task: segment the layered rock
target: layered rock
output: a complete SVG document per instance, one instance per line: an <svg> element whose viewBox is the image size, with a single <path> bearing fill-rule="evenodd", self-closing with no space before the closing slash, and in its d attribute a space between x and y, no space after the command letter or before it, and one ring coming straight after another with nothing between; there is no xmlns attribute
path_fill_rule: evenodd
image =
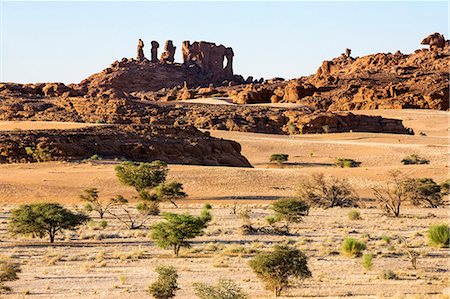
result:
<svg viewBox="0 0 450 299"><path fill-rule="evenodd" d="M211 137L207 134L201 132L191 126L174 127L143 125L107 125L80 129L64 130L28 131L0 132L0 163L46 161L64 160L62 161L80 160L88 158L95 154L105 158L114 158L127 159L135 161L147 161L160 160L170 163L204 165L217 165L247 167L251 167L250 163L240 153L241 149L239 144L235 142Z"/></svg>

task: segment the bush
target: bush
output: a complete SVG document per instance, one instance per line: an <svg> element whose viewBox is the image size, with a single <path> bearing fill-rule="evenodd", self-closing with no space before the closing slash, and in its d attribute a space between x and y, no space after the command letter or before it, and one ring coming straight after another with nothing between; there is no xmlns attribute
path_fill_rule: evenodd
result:
<svg viewBox="0 0 450 299"><path fill-rule="evenodd" d="M439 224L437 225L433 225L429 227L428 233L428 237L431 244L435 246L442 247L449 247L449 237L450 233L449 226L446 224Z"/></svg>
<svg viewBox="0 0 450 299"><path fill-rule="evenodd" d="M322 173L314 174L308 179L301 182L298 191L298 197L306 202L307 205L325 208L340 207L357 207L356 203L358 198L356 194L346 181L333 177L326 178Z"/></svg>
<svg viewBox="0 0 450 299"><path fill-rule="evenodd" d="M73 229L82 224L87 222L91 219L82 213L76 214L58 204L50 203L36 203L38 204L22 205L11 212L9 227L9 231L14 235L30 235L42 238L48 234L51 243L53 243L57 233L65 229Z"/></svg>
<svg viewBox="0 0 450 299"><path fill-rule="evenodd" d="M385 235L381 236L381 239L387 243L388 245L391 241L391 238L388 236Z"/></svg>
<svg viewBox="0 0 450 299"><path fill-rule="evenodd" d="M383 279L392 280L396 280L398 277L396 273L389 269L386 269L382 271L381 276Z"/></svg>
<svg viewBox="0 0 450 299"><path fill-rule="evenodd" d="M343 168L348 168L359 167L361 163L362 162L358 162L352 159L340 158L336 160L335 165L335 166Z"/></svg>
<svg viewBox="0 0 450 299"><path fill-rule="evenodd" d="M404 165L421 164L429 164L430 161L424 158L419 156L416 154L411 154L413 155L408 156L401 160L401 161Z"/></svg>
<svg viewBox="0 0 450 299"><path fill-rule="evenodd" d="M433 179L429 178L420 178L418 179L410 179L406 180L408 191L408 196L411 201L413 205L420 205L426 207L435 208L439 207L442 203L442 199L441 186L436 183Z"/></svg>
<svg viewBox="0 0 450 299"><path fill-rule="evenodd" d="M98 224L100 228L104 229L106 228L108 224L106 220L100 220Z"/></svg>
<svg viewBox="0 0 450 299"><path fill-rule="evenodd" d="M443 195L448 195L450 190L450 179L448 179L440 185L441 189L442 196Z"/></svg>
<svg viewBox="0 0 450 299"><path fill-rule="evenodd" d="M166 249L171 247L173 249L175 256L179 256L180 247L190 247L189 239L194 238L203 234L203 230L207 227L207 223L212 219L208 209L205 207L199 217L186 214L164 213L163 217L165 221L162 221L153 225L152 230L151 237L159 247Z"/></svg>
<svg viewBox="0 0 450 299"><path fill-rule="evenodd" d="M364 268L370 270L372 268L373 264L373 254L369 254L364 254L362 257L362 264Z"/></svg>
<svg viewBox="0 0 450 299"><path fill-rule="evenodd" d="M410 187L409 188L408 180L401 172L397 171L391 171L389 175L390 179L386 184L385 188L372 188L376 200L379 206L389 214L391 214L397 218L400 214L400 208L402 204L408 200Z"/></svg>
<svg viewBox="0 0 450 299"><path fill-rule="evenodd" d="M265 282L266 288L273 291L275 297L279 296L282 290L289 287L293 278L304 279L311 277L311 273L307 264L307 258L304 253L297 249L289 246L275 246L273 251L269 252L262 252L257 254L250 260L249 265L259 278L260 278Z"/></svg>
<svg viewBox="0 0 450 299"><path fill-rule="evenodd" d="M183 187L182 184L175 181L164 183L163 183L155 187L155 196L156 194L158 200L161 201L168 201L172 203L175 207L178 207L175 201L175 200L180 199L187 197L187 194L183 191Z"/></svg>
<svg viewBox="0 0 450 299"><path fill-rule="evenodd" d="M90 212L95 211L98 213L100 218L103 219L105 213L106 213L115 205L115 201L111 200L105 203L101 201L100 201L98 193L99 193L98 189L96 188L90 188L83 190L83 193L79 195L80 199L86 202L85 206L84 207L86 211L90 213Z"/></svg>
<svg viewBox="0 0 450 299"><path fill-rule="evenodd" d="M289 155L285 154L272 154L270 157L270 162L277 162L275 163L281 164L288 161L288 159Z"/></svg>
<svg viewBox="0 0 450 299"><path fill-rule="evenodd" d="M293 223L297 223L301 221L304 216L308 215L309 211L309 206L303 201L295 199L280 199L271 204L270 209L275 212L275 217L286 222L285 228L287 233L289 232L289 225Z"/></svg>
<svg viewBox="0 0 450 299"><path fill-rule="evenodd" d="M18 264L10 262L6 260L0 260L0 293L4 292L8 292L12 289L4 285L4 282L18 280L19 278L17 274L21 272L20 266Z"/></svg>
<svg viewBox="0 0 450 299"><path fill-rule="evenodd" d="M150 163L132 162L123 162L119 165L115 167L116 174L120 182L126 185L131 186L135 188L138 193L146 189L152 189L164 182L165 182L168 170L166 163L157 160Z"/></svg>
<svg viewBox="0 0 450 299"><path fill-rule="evenodd" d="M148 291L154 298L161 299L166 299L175 297L175 292L179 289L177 282L178 275L176 270L172 267L168 266L159 266L155 271L159 274L158 279L149 286Z"/></svg>
<svg viewBox="0 0 450 299"><path fill-rule="evenodd" d="M342 252L346 255L356 257L360 256L362 252L366 247L365 243L358 240L354 238L349 237L344 240L342 247Z"/></svg>
<svg viewBox="0 0 450 299"><path fill-rule="evenodd" d="M244 299L249 298L238 285L234 281L226 279L220 278L216 285L212 285L201 283L194 283L193 285L195 290L195 294L202 299Z"/></svg>
<svg viewBox="0 0 450 299"><path fill-rule="evenodd" d="M351 220L357 220L361 219L361 215L359 211L355 209L354 209L350 211L349 210L348 217Z"/></svg>

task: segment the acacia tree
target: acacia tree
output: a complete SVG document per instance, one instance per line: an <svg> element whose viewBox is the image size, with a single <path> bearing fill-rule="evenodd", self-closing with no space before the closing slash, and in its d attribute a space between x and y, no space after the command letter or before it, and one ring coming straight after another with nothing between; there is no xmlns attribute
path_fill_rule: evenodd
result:
<svg viewBox="0 0 450 299"><path fill-rule="evenodd" d="M154 203L147 204L146 202L141 202L137 204L135 208L128 206L129 201L121 195L119 195L111 199L114 206L118 208L116 211L112 209L107 212L124 224L128 229L137 229L143 227L151 217L159 214L159 210L158 206Z"/></svg>
<svg viewBox="0 0 450 299"><path fill-rule="evenodd" d="M357 207L356 202L358 198L355 192L345 180L333 177L326 177L321 173L317 173L305 180L301 181L298 191L298 197L311 206L315 206L324 208L341 207Z"/></svg>
<svg viewBox="0 0 450 299"><path fill-rule="evenodd" d="M210 207L205 206L200 216L194 216L187 214L163 213L164 220L153 225L152 228L151 238L155 241L158 246L164 249L172 248L175 256L179 257L179 252L182 247L191 247L189 240L194 238L203 234L203 230L207 227L208 222L212 219L209 211Z"/></svg>
<svg viewBox="0 0 450 299"><path fill-rule="evenodd" d="M163 201L168 201L172 203L175 207L178 207L175 201L175 200L183 198L184 198L188 195L183 191L183 187L181 183L175 181L171 181L171 182L164 183L159 185L155 187L155 194L158 200Z"/></svg>
<svg viewBox="0 0 450 299"><path fill-rule="evenodd" d="M100 218L103 219L104 214L108 212L116 203L112 200L109 201L105 203L99 200L99 196L98 194L99 192L97 188L88 188L83 191L83 193L79 195L80 199L81 199L86 202L85 208L88 212L95 211L98 213Z"/></svg>
<svg viewBox="0 0 450 299"><path fill-rule="evenodd" d="M278 297L285 288L290 286L293 278L300 279L305 279L312 276L307 264L307 258L304 253L294 247L286 246L275 246L274 250L270 252L262 252L257 254L250 260L249 264L258 277L264 281L267 289L274 291L274 297Z"/></svg>
<svg viewBox="0 0 450 299"><path fill-rule="evenodd" d="M281 199L271 204L270 209L275 212L275 216L274 220L281 220L285 221L285 227L286 233L289 233L289 226L293 223L297 223L301 222L304 216L308 215L309 211L309 206L303 201L287 198L289 199ZM268 220L270 225L272 220Z"/></svg>
<svg viewBox="0 0 450 299"><path fill-rule="evenodd" d="M11 212L9 227L9 231L14 235L30 235L41 238L48 235L51 243L53 243L57 233L65 229L74 229L78 226L85 223L91 218L86 215L81 213L74 213L58 204L50 203L35 203L37 204L22 205Z"/></svg>
<svg viewBox="0 0 450 299"><path fill-rule="evenodd" d="M400 208L403 203L408 200L409 192L409 187L407 183L407 180L401 172L397 171L391 171L389 174L390 180L386 184L385 188L372 188L375 197L379 205L383 209L388 213L396 217L400 216Z"/></svg>
<svg viewBox="0 0 450 299"><path fill-rule="evenodd" d="M435 208L439 207L442 203L442 199L441 186L434 181L433 179L429 178L420 178L418 179L406 179L405 182L409 200L415 205L422 205L428 207Z"/></svg>
<svg viewBox="0 0 450 299"><path fill-rule="evenodd" d="M154 188L161 183L165 182L168 170L167 164L159 160L155 160L150 163L132 162L123 162L115 167L116 174L120 182L126 185L134 187L138 193Z"/></svg>

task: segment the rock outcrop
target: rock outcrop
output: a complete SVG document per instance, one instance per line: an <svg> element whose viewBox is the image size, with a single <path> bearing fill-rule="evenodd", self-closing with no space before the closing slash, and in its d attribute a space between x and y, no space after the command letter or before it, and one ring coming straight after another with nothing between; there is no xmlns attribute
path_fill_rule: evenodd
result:
<svg viewBox="0 0 450 299"><path fill-rule="evenodd" d="M142 62L145 58L144 52L143 47L144 49L144 44L142 40L140 39L139 39L137 47L137 55L136 57L137 61Z"/></svg>
<svg viewBox="0 0 450 299"><path fill-rule="evenodd" d="M421 44L424 45L429 45L430 47L430 49L439 48L443 48L447 45L449 41L446 41L444 37L444 36L439 33L435 32L436 33L431 34L422 40Z"/></svg>
<svg viewBox="0 0 450 299"><path fill-rule="evenodd" d="M176 48L173 44L172 40L167 40L164 49L164 51L161 56L160 61L163 63L170 63L170 64L174 63L175 60L174 57L176 49Z"/></svg>
<svg viewBox="0 0 450 299"><path fill-rule="evenodd" d="M194 64L200 68L202 73L209 76L213 80L233 80L233 66L232 66L234 54L233 50L222 45L217 45L213 43L201 41L202 42L195 42L191 44L190 41L183 41L182 48L183 64L187 65ZM223 67L225 58L227 62L226 67Z"/></svg>
<svg viewBox="0 0 450 299"><path fill-rule="evenodd" d="M216 165L246 167L251 167L250 163L240 153L241 149L239 144L235 142L211 137L207 134L199 131L192 126L174 127L147 125L103 125L101 126L69 130L21 131L0 132L0 163L47 161L61 160L66 161L87 159L95 154L105 158L114 158L127 159L135 161L146 161L161 160L169 163L182 164L209 165Z"/></svg>
<svg viewBox="0 0 450 299"><path fill-rule="evenodd" d="M157 41L152 41L151 44L152 48L151 49L151 62L155 63L158 62L159 62L158 56L158 52L159 44Z"/></svg>

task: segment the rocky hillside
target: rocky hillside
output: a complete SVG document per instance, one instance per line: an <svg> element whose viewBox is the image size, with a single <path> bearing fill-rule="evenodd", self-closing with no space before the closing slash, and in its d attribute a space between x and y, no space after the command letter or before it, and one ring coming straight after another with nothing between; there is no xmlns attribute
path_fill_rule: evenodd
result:
<svg viewBox="0 0 450 299"><path fill-rule="evenodd" d="M208 133L203 133L191 126L175 127L148 125L102 125L81 129L63 130L27 131L8 131L0 133L0 163L19 162L51 161L60 160L66 161L87 159L95 154L105 158L117 158L138 161L147 161L160 160L172 163L183 164L216 165L251 167L250 163L240 154L241 146L236 142L210 137Z"/></svg>

